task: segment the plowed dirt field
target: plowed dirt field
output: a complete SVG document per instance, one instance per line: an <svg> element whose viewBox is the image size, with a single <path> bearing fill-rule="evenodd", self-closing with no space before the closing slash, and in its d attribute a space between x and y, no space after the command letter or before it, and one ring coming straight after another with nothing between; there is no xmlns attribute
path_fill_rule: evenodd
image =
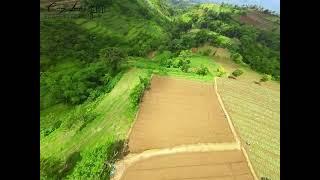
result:
<svg viewBox="0 0 320 180"><path fill-rule="evenodd" d="M129 138L129 150L134 153L141 152L145 150L172 147L179 145L202 143L218 143L235 142L233 135L227 120L219 103L212 84L201 83L188 80L181 80L164 77L156 76L152 78L151 89L147 91L143 98L138 116Z"/></svg>

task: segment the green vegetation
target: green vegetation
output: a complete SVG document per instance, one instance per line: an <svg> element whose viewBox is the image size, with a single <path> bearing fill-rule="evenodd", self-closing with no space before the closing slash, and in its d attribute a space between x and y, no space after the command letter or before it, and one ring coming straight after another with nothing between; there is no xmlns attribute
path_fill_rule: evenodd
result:
<svg viewBox="0 0 320 180"><path fill-rule="evenodd" d="M113 171L114 162L126 152L126 143L127 133L133 121L143 94L150 86L150 81L153 74L211 82L215 76L222 76L227 73L222 67L216 64L215 57L217 50L208 49L196 52L189 50L206 44L230 50L232 59L239 64L247 64L253 69L266 74L270 74L272 78L279 80L279 37L276 31L261 30L253 26L246 25L235 19L248 10L225 5L205 4L180 8L180 6L171 6L161 0L82 0L81 5L86 9L73 19L63 16L53 17L45 8L41 8L40 32L40 136L41 151L40 167L41 179L109 179ZM152 59L145 57L150 53L156 54ZM67 12L71 14L77 12Z"/></svg>
<svg viewBox="0 0 320 180"><path fill-rule="evenodd" d="M267 177L270 179L280 179L280 93L267 87L254 85L252 82L247 82L239 80L236 81L222 78L218 78L217 82L218 86L218 90L221 96L227 111L230 112L230 116L245 148L247 152L254 169L258 176L258 178Z"/></svg>
<svg viewBox="0 0 320 180"><path fill-rule="evenodd" d="M228 48L234 55L232 57L238 64L243 62L247 64L253 69L259 72L272 75L276 80L280 80L280 32L266 29L262 29L258 26L244 23L237 19L243 15L243 12L257 12L252 15L259 16L261 14L269 18L279 19L278 16L267 13L263 13L257 10L247 10L239 7L223 6L208 4L203 4L191 7L183 12L178 18L187 23L192 23L192 27L198 29L196 32L191 30L186 33L180 33L177 39L173 40L174 45L171 49L196 47L206 42L216 47ZM277 28L280 25L275 22L269 22L273 28ZM194 40L192 34L196 34Z"/></svg>
<svg viewBox="0 0 320 180"><path fill-rule="evenodd" d="M41 133L41 167L42 179L46 179L54 174L60 177L68 177L71 179L78 179L75 177L82 177L87 176L91 179L94 179L104 172L105 161L112 161L113 150L109 150L112 144L126 140L126 134L135 116L136 110L131 108L131 102L128 102L129 96L133 90L136 84L140 83L140 76L144 78L148 77L148 70L143 70L133 69L126 72L110 93L101 95L94 101L88 101L76 106L68 106L62 105L58 107L54 106L41 111L41 128L44 129L49 127L57 121L62 121L60 127L56 129L48 135ZM75 152L80 152L81 158L79 158L75 166L70 166L68 173L59 174L65 166L69 167L67 158Z"/></svg>
<svg viewBox="0 0 320 180"><path fill-rule="evenodd" d="M196 73L203 76L208 74L209 72L208 68L202 65L201 66L200 68L196 70Z"/></svg>
<svg viewBox="0 0 320 180"><path fill-rule="evenodd" d="M243 71L239 69L236 69L233 73L232 71L232 75L236 77L237 77L243 74Z"/></svg>
<svg viewBox="0 0 320 180"><path fill-rule="evenodd" d="M151 79L151 73L149 73L149 76L145 78L139 76L139 80L140 80L139 84L136 85L130 95L130 99L132 103L132 107L135 109L137 108L139 104L142 99L145 90L149 90L150 89Z"/></svg>
<svg viewBox="0 0 320 180"><path fill-rule="evenodd" d="M272 77L269 75L266 74L264 75L263 76L260 80L260 82L265 82L271 80Z"/></svg>

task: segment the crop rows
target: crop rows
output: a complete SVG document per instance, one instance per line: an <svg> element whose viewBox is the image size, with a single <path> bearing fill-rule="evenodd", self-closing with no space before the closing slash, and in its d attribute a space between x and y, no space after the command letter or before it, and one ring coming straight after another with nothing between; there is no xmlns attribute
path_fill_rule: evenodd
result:
<svg viewBox="0 0 320 180"><path fill-rule="evenodd" d="M249 157L256 172L259 177L267 177L273 179L280 179L280 97L279 92L260 86L240 81L241 80L218 79L218 90L226 108L242 141L243 144L247 150Z"/></svg>

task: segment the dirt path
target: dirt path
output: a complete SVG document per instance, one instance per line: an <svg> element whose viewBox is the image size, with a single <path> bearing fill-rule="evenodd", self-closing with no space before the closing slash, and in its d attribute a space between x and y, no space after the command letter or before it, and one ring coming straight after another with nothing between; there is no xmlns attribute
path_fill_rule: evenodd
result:
<svg viewBox="0 0 320 180"><path fill-rule="evenodd" d="M214 179L218 178L229 179L241 179L248 180L253 178L247 165L246 160L240 150L223 150L221 149L218 151L214 150L203 152L190 152L176 153L152 156L147 159L137 161L131 166L126 169L121 178L121 179L126 180L135 180L137 179L142 180L173 179Z"/></svg>
<svg viewBox="0 0 320 180"><path fill-rule="evenodd" d="M116 164L116 175L111 179L116 180L138 179L141 180L160 179L257 179L245 151L241 146L240 142L219 95L213 86L196 82L155 76L152 80L151 90L146 93L141 104L137 119L132 129L129 139L129 146L130 154Z"/></svg>
<svg viewBox="0 0 320 180"><path fill-rule="evenodd" d="M131 166L140 161L147 160L147 159L152 157L170 155L182 153L187 153L204 152L217 151L236 150L240 150L240 147L238 143L219 143L215 144L209 143L205 144L199 143L200 144L184 145L171 148L157 149L148 150L141 153L132 153L127 156L121 161L118 162L116 166L117 172L118 173L114 176L113 180L119 180L127 169Z"/></svg>

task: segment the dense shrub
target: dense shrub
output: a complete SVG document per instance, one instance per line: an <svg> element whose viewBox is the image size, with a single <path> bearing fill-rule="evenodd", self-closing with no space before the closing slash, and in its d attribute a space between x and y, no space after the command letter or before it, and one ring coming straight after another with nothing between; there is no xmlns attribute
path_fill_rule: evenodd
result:
<svg viewBox="0 0 320 180"><path fill-rule="evenodd" d="M223 67L219 67L217 70L217 76L220 77L222 77L225 73L226 75L226 72Z"/></svg>
<svg viewBox="0 0 320 180"><path fill-rule="evenodd" d="M204 76L208 74L209 72L208 68L202 65L201 64L200 69L199 67L196 71L196 74Z"/></svg>
<svg viewBox="0 0 320 180"><path fill-rule="evenodd" d="M181 71L186 73L189 72L190 65L187 63L182 63L184 64L180 67Z"/></svg>
<svg viewBox="0 0 320 180"><path fill-rule="evenodd" d="M112 174L114 170L114 164L116 160L117 160L127 153L127 142L123 140L113 140L111 139L106 143L98 146L92 149L87 151L81 152L83 158L77 165L74 169L74 172L67 178L73 179L77 179L80 177L84 179L109 179Z"/></svg>
<svg viewBox="0 0 320 180"><path fill-rule="evenodd" d="M154 59L155 61L159 62L160 66L164 67L169 68L172 66L172 59L171 59L173 56L172 52L168 51L165 51L155 56Z"/></svg>
<svg viewBox="0 0 320 180"><path fill-rule="evenodd" d="M271 80L272 77L269 75L265 74L265 76L264 74L260 80L260 82L265 82Z"/></svg>
<svg viewBox="0 0 320 180"><path fill-rule="evenodd" d="M160 66L168 68L173 67L173 59L166 59L160 62Z"/></svg>
<svg viewBox="0 0 320 180"><path fill-rule="evenodd" d="M142 83L145 89L147 90L151 89L150 88L151 83L150 78L144 77L139 76L140 83Z"/></svg>
<svg viewBox="0 0 320 180"><path fill-rule="evenodd" d="M110 38L101 38L96 34L90 33L82 28L78 25L71 21L67 19L48 19L40 21L40 71L42 72L47 71L51 67L60 63L70 59L74 59L79 62L90 63L98 59L99 55L99 50L107 45L111 45L115 44L118 40Z"/></svg>
<svg viewBox="0 0 320 180"><path fill-rule="evenodd" d="M95 120L98 114L95 113L91 111L92 112L86 112L82 114L81 114L79 119L82 123L81 127L78 129L81 131L83 129L90 123L94 120Z"/></svg>
<svg viewBox="0 0 320 180"><path fill-rule="evenodd" d="M81 65L76 66L71 68L61 69L57 68L57 71L48 71L42 74L40 79L41 89L41 102L46 101L51 104L45 104L41 103L43 109L55 103L63 102L63 103L76 105L77 104L81 104L89 98L89 100L93 100L97 97L103 92L110 92L111 90L121 77L117 75L120 70L120 64L123 63L126 57L125 53L117 48L106 48L101 51L100 56L101 54L100 60L92 63Z"/></svg>
<svg viewBox="0 0 320 180"><path fill-rule="evenodd" d="M245 62L242 61L243 57L238 53L231 53L231 56L230 56L232 60L238 64L242 64Z"/></svg>
<svg viewBox="0 0 320 180"><path fill-rule="evenodd" d="M126 59L127 55L125 51L119 48L113 47L107 47L105 48L100 50L100 55L99 53L100 59L100 61L105 62L107 67L109 68L109 72L113 75L119 71L121 63Z"/></svg>
<svg viewBox="0 0 320 180"><path fill-rule="evenodd" d="M236 69L236 70L232 72L232 75L236 77L237 77L243 74L243 71L239 69Z"/></svg>
<svg viewBox="0 0 320 180"><path fill-rule="evenodd" d="M41 178L46 179L62 179L72 172L73 169L76 165L82 158L80 154L81 153L77 151L70 154L65 161L60 160L53 157L45 158L40 157L40 170Z"/></svg>
<svg viewBox="0 0 320 180"><path fill-rule="evenodd" d="M145 78L141 77L139 77L139 82L133 89L130 95L130 98L131 104L133 108L137 108L140 102L141 101L144 94L144 91L149 89L150 88L151 74L150 76Z"/></svg>
<svg viewBox="0 0 320 180"><path fill-rule="evenodd" d="M41 130L41 134L44 134L42 135L47 136L53 132L61 126L62 122L63 121L59 120L55 122L52 127L49 127Z"/></svg>
<svg viewBox="0 0 320 180"><path fill-rule="evenodd" d="M53 157L47 158L40 157L40 170L41 178L44 179L52 178L53 179L58 179L60 178L59 174L59 170L62 168L63 164L63 162L62 161L58 159Z"/></svg>

